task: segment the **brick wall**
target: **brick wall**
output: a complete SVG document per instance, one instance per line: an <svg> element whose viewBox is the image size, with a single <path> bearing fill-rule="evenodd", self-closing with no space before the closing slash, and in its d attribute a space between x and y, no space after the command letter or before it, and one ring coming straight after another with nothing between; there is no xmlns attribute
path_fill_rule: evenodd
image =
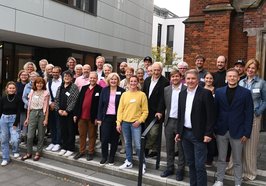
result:
<svg viewBox="0 0 266 186"><path fill-rule="evenodd" d="M256 28L260 28L264 27L265 24L266 26L266 2L264 1L261 6L257 9L251 9L245 10L243 25L244 30L245 29ZM247 58L248 59L257 57L256 56L256 36L249 36L248 39Z"/></svg>
<svg viewBox="0 0 266 186"><path fill-rule="evenodd" d="M190 0L190 16L194 17L192 16L204 15L203 10L208 4L209 3L205 0Z"/></svg>
<svg viewBox="0 0 266 186"><path fill-rule="evenodd" d="M229 50L229 54L228 58L230 59L228 68L229 67L233 67L234 63L239 59L243 59L246 63L247 59L247 54L248 40L247 33L245 32L243 32L243 24L244 14L242 13L234 13L231 18L231 26L230 35Z"/></svg>
<svg viewBox="0 0 266 186"><path fill-rule="evenodd" d="M242 30L249 28L262 28L266 23L266 0L261 4L259 8L244 10L244 13L237 13L233 10L205 11L203 10L209 5L220 5L232 3L232 0L191 0L190 9L190 16L188 20L199 20L197 21L189 21L185 22L185 36L184 61L189 63L190 67L194 68L194 59L197 54L203 54L206 58L205 68L211 71L216 71L216 60L219 55L225 55L228 59L228 67L232 67L237 59L244 59L245 61L256 56L256 36L249 36Z"/></svg>

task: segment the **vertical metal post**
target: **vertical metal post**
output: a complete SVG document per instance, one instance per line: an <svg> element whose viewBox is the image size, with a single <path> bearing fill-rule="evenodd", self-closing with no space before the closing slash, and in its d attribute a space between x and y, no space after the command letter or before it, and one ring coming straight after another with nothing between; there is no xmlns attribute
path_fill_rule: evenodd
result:
<svg viewBox="0 0 266 186"><path fill-rule="evenodd" d="M156 160L156 170L158 170L160 166L161 151L162 134L162 127L163 123L158 123L159 127L159 132L157 140L158 140L157 152L158 152Z"/></svg>
<svg viewBox="0 0 266 186"><path fill-rule="evenodd" d="M138 182L138 186L141 186L142 184L142 174L143 164L144 156L143 152L144 153L145 137L146 136L142 136L141 139L141 147L140 152L139 167Z"/></svg>

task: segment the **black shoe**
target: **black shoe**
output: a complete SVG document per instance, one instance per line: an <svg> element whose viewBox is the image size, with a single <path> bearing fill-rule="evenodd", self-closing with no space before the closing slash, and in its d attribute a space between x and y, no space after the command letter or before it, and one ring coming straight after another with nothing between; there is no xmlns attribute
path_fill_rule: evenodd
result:
<svg viewBox="0 0 266 186"><path fill-rule="evenodd" d="M93 154L87 154L86 160L89 161L93 160Z"/></svg>
<svg viewBox="0 0 266 186"><path fill-rule="evenodd" d="M160 176L163 177L167 177L174 174L174 172L170 170L164 170L166 171L162 172Z"/></svg>
<svg viewBox="0 0 266 186"><path fill-rule="evenodd" d="M100 162L101 165L105 164L107 160L107 158L102 158Z"/></svg>
<svg viewBox="0 0 266 186"><path fill-rule="evenodd" d="M114 157L109 157L108 163L109 165L113 165L114 163Z"/></svg>
<svg viewBox="0 0 266 186"><path fill-rule="evenodd" d="M155 151L153 151L147 155L149 156L147 157L153 158L151 157L155 157L159 154Z"/></svg>
<svg viewBox="0 0 266 186"><path fill-rule="evenodd" d="M148 157L149 151L149 149L145 149L145 153L144 151L145 155L145 157Z"/></svg>
<svg viewBox="0 0 266 186"><path fill-rule="evenodd" d="M182 170L177 170L176 175L176 180L178 181L182 181L184 178L184 171Z"/></svg>
<svg viewBox="0 0 266 186"><path fill-rule="evenodd" d="M72 158L76 160L84 156L84 153L81 153L79 152Z"/></svg>

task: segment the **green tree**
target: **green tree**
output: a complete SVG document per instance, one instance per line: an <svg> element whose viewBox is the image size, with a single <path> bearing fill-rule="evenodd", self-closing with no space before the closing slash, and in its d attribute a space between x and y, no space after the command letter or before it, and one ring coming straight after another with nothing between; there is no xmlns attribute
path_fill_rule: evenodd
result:
<svg viewBox="0 0 266 186"><path fill-rule="evenodd" d="M170 65L171 67L173 61L177 61L181 59L182 58L178 56L176 52L173 52L173 48L167 46L163 46L159 47L155 46L156 47L152 47L152 56L154 61L158 61L163 63L165 65Z"/></svg>

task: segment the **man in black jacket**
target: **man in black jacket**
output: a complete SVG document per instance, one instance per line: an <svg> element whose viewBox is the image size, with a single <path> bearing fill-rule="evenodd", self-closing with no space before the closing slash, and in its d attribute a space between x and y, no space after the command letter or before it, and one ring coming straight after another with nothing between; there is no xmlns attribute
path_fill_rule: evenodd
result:
<svg viewBox="0 0 266 186"><path fill-rule="evenodd" d="M185 78L187 86L187 89L180 92L179 96L178 109L178 115L177 130L175 139L178 143L182 138L182 143L185 155L185 158L189 168L190 186L207 186L207 174L205 166L205 162L207 158L207 144L211 141L213 133L213 126L215 121L214 114L214 100L211 91L210 91L199 86L199 80L198 71L195 69L190 69L185 74Z"/></svg>
<svg viewBox="0 0 266 186"><path fill-rule="evenodd" d="M146 128L152 120L156 117L158 118L158 122L154 125L150 131L147 136L145 151L146 155L149 157L157 156L157 142L159 131L159 125L163 123L164 117L165 108L164 105L164 88L169 85L169 81L163 76L162 75L162 63L158 62L155 62L152 66L153 73L151 77L147 77L144 82L143 88L143 92L146 94L148 100L148 104L149 114L147 119L145 123ZM150 149L152 151L149 153Z"/></svg>
<svg viewBox="0 0 266 186"><path fill-rule="evenodd" d="M74 157L74 159L78 159L83 156L85 155L86 147L86 143L87 135L89 138L89 145L88 149L87 160L89 161L93 159L94 151L95 144L97 135L97 120L96 122L98 107L99 99L102 88L102 87L97 84L98 77L96 72L90 72L90 74L89 78L90 84L88 85L83 86L80 92L75 109L75 113L74 120L75 122L78 121L78 125L80 138L80 148L79 153L77 153Z"/></svg>

